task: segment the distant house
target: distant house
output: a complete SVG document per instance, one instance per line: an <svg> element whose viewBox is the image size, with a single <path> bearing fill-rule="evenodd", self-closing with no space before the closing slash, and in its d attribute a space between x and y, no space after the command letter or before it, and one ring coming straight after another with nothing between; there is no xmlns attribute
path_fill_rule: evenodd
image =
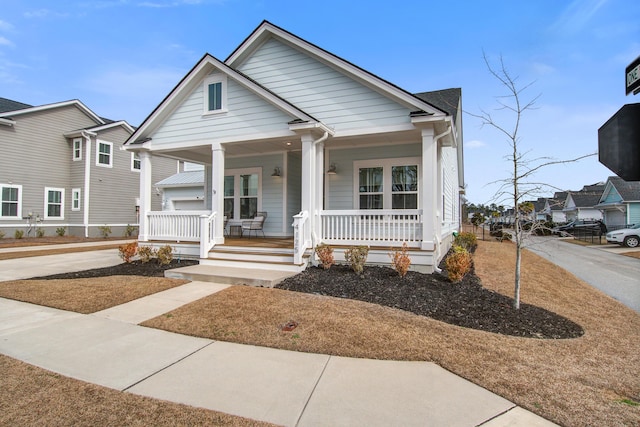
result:
<svg viewBox="0 0 640 427"><path fill-rule="evenodd" d="M610 230L618 228L622 228L626 225L636 224L640 223L640 181L632 181L628 182L616 176L608 177L604 190L595 207L603 213L604 221L607 226Z"/></svg>
<svg viewBox="0 0 640 427"><path fill-rule="evenodd" d="M563 212L565 213L567 221L583 219L601 220L603 217L602 213L596 206L599 202L605 187L603 183L584 186L582 190L576 192L572 191L567 192L567 196L564 203Z"/></svg>
<svg viewBox="0 0 640 427"><path fill-rule="evenodd" d="M563 211L565 202L567 197L568 192L556 192L552 198L548 198L546 202L545 211L549 215L552 222L558 224L567 222L566 213Z"/></svg>
<svg viewBox="0 0 640 427"><path fill-rule="evenodd" d="M100 117L78 100L34 106L0 97L0 230L7 237L13 237L16 230L21 230L26 236L34 236L38 232L54 236L57 229L65 228L65 233L82 236L98 236L100 226L110 226L114 235L123 235L128 225L133 226L138 224L140 160L136 154L120 149L135 130L125 121L113 121ZM154 176L157 181L177 171L176 160L158 158L155 162ZM160 209L159 197L150 201Z"/></svg>
<svg viewBox="0 0 640 427"><path fill-rule="evenodd" d="M324 243L336 246L336 258L342 259L340 252L353 245L370 245L369 262L389 264L389 248L407 244L412 250L412 268L431 272L449 249L460 224L460 195L464 192L461 91L457 88L429 92L411 93L265 20L223 61L206 53L126 142L126 149L139 154L142 162L141 241L197 242L200 246L181 248L181 252L199 256L202 263L230 265L229 253L224 226L238 228L243 221L257 217L264 221L264 235L291 241L279 258L279 269L285 263L302 270L315 246ZM165 156L203 165L204 211L177 210L174 198L173 210L156 212L149 202L152 187L158 182L166 194L178 182L152 180L150 159ZM234 241L234 250L247 266L252 261L267 269L264 258L259 260L255 249L242 253L243 242Z"/></svg>
<svg viewBox="0 0 640 427"><path fill-rule="evenodd" d="M168 211L197 210L205 210L204 189L204 170L195 170L191 171L184 171L171 176L155 184L155 186L160 192L160 196L162 200L162 210Z"/></svg>

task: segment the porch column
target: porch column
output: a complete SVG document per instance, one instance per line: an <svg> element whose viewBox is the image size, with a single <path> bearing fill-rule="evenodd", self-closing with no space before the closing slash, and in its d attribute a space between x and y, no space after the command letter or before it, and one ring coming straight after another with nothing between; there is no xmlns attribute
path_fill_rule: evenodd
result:
<svg viewBox="0 0 640 427"><path fill-rule="evenodd" d="M314 244L320 243L321 237L321 223L320 210L324 209L324 142L316 143L316 172L315 179L316 177L315 190L315 198L313 232L317 240Z"/></svg>
<svg viewBox="0 0 640 427"><path fill-rule="evenodd" d="M211 208L212 212L217 212L214 225L215 229L215 244L224 244L224 238L224 181L225 161L224 148L218 143L212 145L212 158L211 179L211 183L210 187L211 191Z"/></svg>
<svg viewBox="0 0 640 427"><path fill-rule="evenodd" d="M314 139L310 132L301 135L302 148L301 187L302 191L301 200L301 210L309 212L309 226L304 228L304 239L307 243L311 242L311 237L315 224L316 198L314 192L316 188L316 151L313 143Z"/></svg>
<svg viewBox="0 0 640 427"><path fill-rule="evenodd" d="M437 240L436 235L436 225L440 220L440 215L437 198L438 188L437 146L434 140L434 129L431 127L421 129L422 141L422 170L423 182L420 188L420 195L423 202L423 217L422 240L421 249L431 251L436 249Z"/></svg>
<svg viewBox="0 0 640 427"><path fill-rule="evenodd" d="M149 229L148 218L148 214L151 210L151 198L152 176L152 165L151 161L152 157L151 153L147 151L139 151L140 165L140 193L139 232L139 241L148 241Z"/></svg>

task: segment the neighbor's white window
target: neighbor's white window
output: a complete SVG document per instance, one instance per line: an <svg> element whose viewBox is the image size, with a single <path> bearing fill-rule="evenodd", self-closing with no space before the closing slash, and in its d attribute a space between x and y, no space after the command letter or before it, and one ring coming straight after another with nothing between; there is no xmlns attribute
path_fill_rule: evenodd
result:
<svg viewBox="0 0 640 427"><path fill-rule="evenodd" d="M140 171L141 169L141 163L140 158L138 153L132 152L131 155L131 170L134 171Z"/></svg>
<svg viewBox="0 0 640 427"><path fill-rule="evenodd" d="M51 188L45 187L45 219L64 219L64 194L65 190L60 188Z"/></svg>
<svg viewBox="0 0 640 427"><path fill-rule="evenodd" d="M420 177L418 168L419 158L399 158L397 159L383 159L359 161L354 162L354 205L359 209L418 209L418 193Z"/></svg>
<svg viewBox="0 0 640 427"><path fill-rule="evenodd" d="M224 185L224 215L229 219L249 219L254 217L256 213L262 209L261 177L262 173L261 168L249 168L251 169L225 170Z"/></svg>
<svg viewBox="0 0 640 427"><path fill-rule="evenodd" d="M96 144L96 164L99 166L108 167L112 167L113 148L113 144L109 142L97 141Z"/></svg>
<svg viewBox="0 0 640 427"><path fill-rule="evenodd" d="M81 197L81 189L77 188L73 189L72 190L72 211L78 211L80 210L81 202L80 203Z"/></svg>
<svg viewBox="0 0 640 427"><path fill-rule="evenodd" d="M0 184L0 219L14 219L21 218L21 208L22 186L18 185Z"/></svg>
<svg viewBox="0 0 640 427"><path fill-rule="evenodd" d="M82 160L82 140L81 138L77 138L73 140L73 161L77 161Z"/></svg>
<svg viewBox="0 0 640 427"><path fill-rule="evenodd" d="M204 114L212 114L224 112L227 110L227 79L225 75L217 74L208 77L204 81Z"/></svg>

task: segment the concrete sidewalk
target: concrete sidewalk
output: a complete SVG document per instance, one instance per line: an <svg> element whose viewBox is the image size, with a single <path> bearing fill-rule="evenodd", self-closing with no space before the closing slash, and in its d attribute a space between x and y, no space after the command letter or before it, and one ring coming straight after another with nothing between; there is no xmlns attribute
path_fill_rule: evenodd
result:
<svg viewBox="0 0 640 427"><path fill-rule="evenodd" d="M416 425L454 426L549 426L553 424L480 387L428 362L405 362L357 359L288 351L195 338L139 326L133 323L154 316L223 288L209 283L191 283L171 290L90 315L84 315L0 298L0 353L67 376L119 390L288 426L314 426L337 425L361 426Z"/></svg>
<svg viewBox="0 0 640 427"><path fill-rule="evenodd" d="M95 248L103 246L121 245L137 241L134 239L126 239L124 240L104 240L88 242L51 244L49 245L41 245L25 246L0 248L0 253L12 253L21 252L40 251L71 248L91 248L91 250L95 250Z"/></svg>

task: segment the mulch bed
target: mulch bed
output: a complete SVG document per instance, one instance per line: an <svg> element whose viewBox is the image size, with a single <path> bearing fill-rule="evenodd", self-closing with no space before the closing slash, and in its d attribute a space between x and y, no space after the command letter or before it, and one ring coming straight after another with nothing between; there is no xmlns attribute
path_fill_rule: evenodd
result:
<svg viewBox="0 0 640 427"><path fill-rule="evenodd" d="M174 259L169 264L161 265L154 260L146 263L139 261L134 261L130 263L124 263L113 266L76 272L64 273L32 278L29 280L56 279L71 279L90 278L121 275L130 275L150 277L164 277L165 270L199 264L199 261L189 260L178 260Z"/></svg>
<svg viewBox="0 0 640 427"><path fill-rule="evenodd" d="M507 335L531 338L563 339L581 337L584 333L582 327L566 318L539 307L522 303L519 310L512 309L512 299L501 294L483 288L479 278L472 273L468 274L460 283L453 283L445 276L439 273L427 274L408 272L404 278L400 278L397 272L390 268L372 266L366 267L362 276L358 276L346 265L334 265L328 271L318 267L307 268L304 272L285 280L275 287L282 289L363 301L396 308L459 326Z"/></svg>
<svg viewBox="0 0 640 427"><path fill-rule="evenodd" d="M409 271L403 279L392 268L372 266L366 267L362 276L357 275L346 265L334 265L328 271L318 267L309 267L305 271L287 279L275 287L281 289L363 301L400 309L458 326L507 335L531 338L563 339L581 337L584 333L582 327L566 318L539 307L522 303L519 310L513 309L511 298L484 288L476 275L471 272L459 283L452 283L443 273L423 274ZM118 275L135 275L151 277L163 277L165 270L199 263L191 260L173 260L170 264L160 265L154 261L143 263L139 261L98 269L39 277L34 279L66 279L87 278Z"/></svg>

